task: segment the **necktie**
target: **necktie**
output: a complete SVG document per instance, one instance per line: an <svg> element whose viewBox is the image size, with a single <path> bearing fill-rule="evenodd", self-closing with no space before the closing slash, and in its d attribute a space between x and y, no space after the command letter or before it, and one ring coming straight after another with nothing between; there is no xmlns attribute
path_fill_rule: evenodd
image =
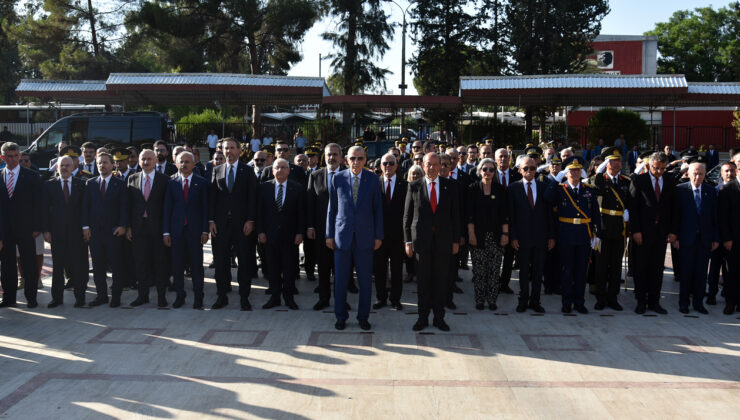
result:
<svg viewBox="0 0 740 420"><path fill-rule="evenodd" d="M10 171L9 172L9 176L8 181L6 187L9 199L13 197L15 180L14 179L14 172Z"/></svg>
<svg viewBox="0 0 740 420"><path fill-rule="evenodd" d="M279 184L278 187L277 195L275 201L278 211L282 211L283 201L283 184Z"/></svg>
<svg viewBox="0 0 740 420"><path fill-rule="evenodd" d="M353 176L352 194L353 202L356 206L358 200L359 190L359 177L357 176Z"/></svg>
<svg viewBox="0 0 740 420"><path fill-rule="evenodd" d="M189 184L188 179L184 179L184 185L183 190L184 200L187 205L189 193Z"/></svg>
<svg viewBox="0 0 740 420"><path fill-rule="evenodd" d="M328 183L329 181L329 186L331 186L333 179L334 173L335 175L335 171L331 171L330 173Z"/></svg>
<svg viewBox="0 0 740 420"><path fill-rule="evenodd" d="M701 200L700 191L699 189L695 189L694 192L694 196L697 212L697 214L701 214Z"/></svg>
<svg viewBox="0 0 740 420"><path fill-rule="evenodd" d="M232 165L228 165L227 185L228 190L231 192L233 188L234 180L234 170Z"/></svg>
<svg viewBox="0 0 740 420"><path fill-rule="evenodd" d="M261 179L262 173L262 169L259 169L258 171L257 178L260 179Z"/></svg>
<svg viewBox="0 0 740 420"><path fill-rule="evenodd" d="M144 189L143 193L145 201L148 201L151 191L151 184L150 177L145 175L145 182Z"/></svg>
<svg viewBox="0 0 740 420"><path fill-rule="evenodd" d="M387 180L386 193L386 199L389 204L391 201L391 184L390 179Z"/></svg>
<svg viewBox="0 0 740 420"><path fill-rule="evenodd" d="M507 182L506 173L504 172L502 172L502 185L503 187L507 187Z"/></svg>
<svg viewBox="0 0 740 420"><path fill-rule="evenodd" d="M660 201L661 190L660 188L659 179L656 179L655 184L655 191L656 201Z"/></svg>
<svg viewBox="0 0 740 420"><path fill-rule="evenodd" d="M431 208L433 213L436 213L437 204L437 196L435 186L436 182L431 182L430 201Z"/></svg>
<svg viewBox="0 0 740 420"><path fill-rule="evenodd" d="M104 199L105 195L106 187L106 183L105 179L102 179L100 192L101 196L101 200Z"/></svg>
<svg viewBox="0 0 740 420"><path fill-rule="evenodd" d="M69 202L70 193L69 188L68 180L64 180L63 183L63 190L65 201L65 202Z"/></svg>
<svg viewBox="0 0 740 420"><path fill-rule="evenodd" d="M530 207L534 209L535 204L534 201L533 192L531 186L531 182L527 182L527 194Z"/></svg>

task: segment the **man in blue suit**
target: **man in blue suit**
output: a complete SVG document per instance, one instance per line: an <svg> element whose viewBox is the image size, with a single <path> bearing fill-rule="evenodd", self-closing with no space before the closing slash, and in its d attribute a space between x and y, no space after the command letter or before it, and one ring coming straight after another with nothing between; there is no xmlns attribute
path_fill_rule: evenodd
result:
<svg viewBox="0 0 740 420"><path fill-rule="evenodd" d="M111 294L110 307L119 307L123 283L123 276L121 256L124 237L128 226L127 195L126 185L123 180L112 175L114 165L112 156L107 153L100 153L97 157L98 176L87 181L83 197L82 216L82 231L85 242L89 242L93 266L93 275L98 297L89 303L90 307L98 306L109 302L107 291L106 275L107 269L110 265L113 280Z"/></svg>
<svg viewBox="0 0 740 420"><path fill-rule="evenodd" d="M173 283L176 293L176 299L173 304L173 308L179 308L185 303L184 274L187 256L190 263L194 297L193 309L203 309L203 291L204 279L203 256L203 246L208 240L209 236L208 213L208 182L203 178L193 173L195 165L193 153L188 152L181 152L176 158L176 164L179 172L169 180L164 202L163 219L163 238L165 246L171 249L172 261Z"/></svg>
<svg viewBox="0 0 740 420"><path fill-rule="evenodd" d="M342 331L345 327L348 314L346 303L347 286L349 281L352 262L356 270L360 292L357 318L362 329L367 331L372 327L368 321L370 309L374 250L380 249L384 235L382 196L378 176L371 172L363 169L366 159L365 150L359 146L354 146L349 149L347 157L349 169L340 172L334 176L330 188L330 196L326 227L326 246L334 251L335 271L335 312L337 320L335 328Z"/></svg>
<svg viewBox="0 0 740 420"><path fill-rule="evenodd" d="M679 306L679 311L685 314L689 312L689 298L693 298L692 306L698 313L709 314L703 304L703 300L706 288L708 263L711 252L718 248L719 243L717 190L710 184L704 183L706 172L705 163L696 161L690 164L688 172L689 182L683 183L676 187L675 201L673 207L677 213L673 220L673 226L672 231L676 238L674 245L679 251L682 273L680 277Z"/></svg>

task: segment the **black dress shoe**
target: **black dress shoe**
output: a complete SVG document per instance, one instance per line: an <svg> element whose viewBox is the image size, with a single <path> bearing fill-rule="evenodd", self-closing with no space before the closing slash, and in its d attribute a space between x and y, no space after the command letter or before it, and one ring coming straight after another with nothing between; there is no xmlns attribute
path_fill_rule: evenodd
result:
<svg viewBox="0 0 740 420"><path fill-rule="evenodd" d="M436 319L436 317L433 321L433 325L440 330L445 332L450 331L450 328L448 324L442 319Z"/></svg>
<svg viewBox="0 0 740 420"><path fill-rule="evenodd" d="M427 327L428 325L428 320L426 319L419 318L413 326L412 329L414 331L420 331Z"/></svg>
<svg viewBox="0 0 740 420"><path fill-rule="evenodd" d="M606 303L603 301L596 301L598 302L594 305L594 309L597 310L602 310L606 308Z"/></svg>
<svg viewBox="0 0 740 420"><path fill-rule="evenodd" d="M371 325L368 320L359 320L359 325L361 329L367 331L371 329Z"/></svg>
<svg viewBox="0 0 740 420"><path fill-rule="evenodd" d="M461 265L459 268L466 271L470 269L469 268L467 265Z"/></svg>
<svg viewBox="0 0 740 420"><path fill-rule="evenodd" d="M684 314L688 314L689 312L689 308L687 307L680 307L679 310L680 313Z"/></svg>
<svg viewBox="0 0 740 420"><path fill-rule="evenodd" d="M391 305L393 309L397 311L401 311L403 310L403 306L400 301L394 301L396 302L391 302Z"/></svg>
<svg viewBox="0 0 740 420"><path fill-rule="evenodd" d="M262 306L262 309L271 309L273 308L281 305L281 303L279 300L275 299L271 299Z"/></svg>
<svg viewBox="0 0 740 420"><path fill-rule="evenodd" d="M723 311L723 314L727 315L731 315L734 314L735 310L734 312L735 308L734 305L726 305Z"/></svg>
<svg viewBox="0 0 740 420"><path fill-rule="evenodd" d="M715 305L717 304L716 297L712 295L708 295L706 298L706 304L711 305Z"/></svg>
<svg viewBox="0 0 740 420"><path fill-rule="evenodd" d="M47 305L47 308L53 308L64 305L63 304L62 301L59 301L55 299L51 299L53 300Z"/></svg>
<svg viewBox="0 0 740 420"><path fill-rule="evenodd" d="M349 293L355 294L359 293L359 290L356 284L352 281L348 284L348 288L347 289Z"/></svg>
<svg viewBox="0 0 740 420"><path fill-rule="evenodd" d="M272 295L273 293L271 289L270 288L266 288L268 289L265 289L265 294L268 295Z"/></svg>
<svg viewBox="0 0 740 420"><path fill-rule="evenodd" d="M109 305L112 308L116 308L121 306L120 297L112 297Z"/></svg>
<svg viewBox="0 0 740 420"><path fill-rule="evenodd" d="M34 300L27 303L27 309L32 309L37 307L38 305L37 301Z"/></svg>
<svg viewBox="0 0 740 420"><path fill-rule="evenodd" d="M102 305L108 303L109 301L107 297L103 298L102 297L98 297L89 303L89 307L93 307Z"/></svg>
<svg viewBox="0 0 740 420"><path fill-rule="evenodd" d="M514 292L509 286L505 286L501 288L500 292L506 294L514 294Z"/></svg>
<svg viewBox="0 0 740 420"><path fill-rule="evenodd" d="M346 321L342 320L338 320L335 324L335 329L340 330L340 331L345 329L346 327Z"/></svg>
<svg viewBox="0 0 740 420"><path fill-rule="evenodd" d="M294 310L298 310L299 308L295 301L291 299L292 300L286 301L286 305L289 309Z"/></svg>
<svg viewBox="0 0 740 420"><path fill-rule="evenodd" d="M3 301L4 302L0 303L0 308L11 307L17 307L17 305L15 302Z"/></svg>
<svg viewBox="0 0 740 420"><path fill-rule="evenodd" d="M252 306L248 299L242 299L240 303L241 311L252 311Z"/></svg>
<svg viewBox="0 0 740 420"><path fill-rule="evenodd" d="M453 289L453 292L457 294L462 294L463 292L463 290L461 288L456 285L455 285Z"/></svg>
<svg viewBox="0 0 740 420"><path fill-rule="evenodd" d="M561 309L561 312L566 314L570 314L572 311L571 305L563 305Z"/></svg>
<svg viewBox="0 0 740 420"><path fill-rule="evenodd" d="M695 307L694 309L701 314L706 315L710 314L709 313L707 309L703 306L698 306L700 307Z"/></svg>
<svg viewBox="0 0 740 420"><path fill-rule="evenodd" d="M522 313L526 311L526 305L525 305L521 303L519 304L518 304L515 310L519 313Z"/></svg>
<svg viewBox="0 0 740 420"><path fill-rule="evenodd" d="M203 299L201 298L195 298L194 301L193 305L193 309L195 309L199 310L203 309Z"/></svg>
<svg viewBox="0 0 740 420"><path fill-rule="evenodd" d="M414 275L410 275L410 274L406 276L404 280L404 283L410 283L414 281Z"/></svg>
<svg viewBox="0 0 740 420"><path fill-rule="evenodd" d="M577 304L573 306L575 307L574 308L578 313L583 314L588 314L588 311L584 304Z"/></svg>
<svg viewBox="0 0 740 420"><path fill-rule="evenodd" d="M372 305L372 308L378 310L376 309L380 309L386 306L387 304L388 303L384 300L380 301L378 301Z"/></svg>
<svg viewBox="0 0 740 420"><path fill-rule="evenodd" d="M323 309L327 307L329 307L329 302L321 300L320 300L313 306L313 310L318 311Z"/></svg>
<svg viewBox="0 0 740 420"><path fill-rule="evenodd" d="M211 309L220 309L228 305L228 299L225 297L218 297L216 301L212 306Z"/></svg>
<svg viewBox="0 0 740 420"><path fill-rule="evenodd" d="M635 309L635 313L640 314L645 314L646 312L646 305L643 303L638 303Z"/></svg>
<svg viewBox="0 0 740 420"><path fill-rule="evenodd" d="M496 309L497 311L497 307L496 303L490 303L489 306L489 310L495 311Z"/></svg>
<svg viewBox="0 0 740 420"><path fill-rule="evenodd" d="M161 308L165 308L169 305L168 304L166 297L163 295L159 296L158 297L158 307Z"/></svg>
<svg viewBox="0 0 740 420"><path fill-rule="evenodd" d="M457 308L456 304L453 302L449 302L446 304L446 308L450 310L456 310Z"/></svg>
<svg viewBox="0 0 740 420"><path fill-rule="evenodd" d="M149 303L149 299L144 299L139 297L130 303L130 306L135 307L137 307L147 303Z"/></svg>
<svg viewBox="0 0 740 420"><path fill-rule="evenodd" d="M623 311L623 307L615 300L608 303L608 307L616 311Z"/></svg>
<svg viewBox="0 0 740 420"><path fill-rule="evenodd" d="M476 307L477 310L483 310L485 309L485 305L482 303L477 303L475 307Z"/></svg>
<svg viewBox="0 0 740 420"><path fill-rule="evenodd" d="M647 308L659 314L664 315L668 313L666 309L664 309L661 305L657 304L653 306L650 306Z"/></svg>
<svg viewBox="0 0 740 420"><path fill-rule="evenodd" d="M173 308L177 309L183 306L185 302L185 301L184 297L177 297L173 303Z"/></svg>
<svg viewBox="0 0 740 420"><path fill-rule="evenodd" d="M540 306L542 305L538 303L536 304L531 304L530 303L529 308L533 309L536 313L545 313L545 311L544 307Z"/></svg>

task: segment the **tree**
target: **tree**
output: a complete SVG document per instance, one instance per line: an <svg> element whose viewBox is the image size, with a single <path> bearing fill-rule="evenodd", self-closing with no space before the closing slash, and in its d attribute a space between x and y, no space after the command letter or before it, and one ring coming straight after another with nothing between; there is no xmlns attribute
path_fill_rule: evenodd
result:
<svg viewBox="0 0 740 420"><path fill-rule="evenodd" d="M15 0L0 3L0 16L3 16L2 23L2 27L0 27L0 103L6 104L15 99L15 95L14 91L21 75L21 67L17 44L11 40L6 32L3 28L7 26L12 26L17 24L17 16L15 12Z"/></svg>
<svg viewBox="0 0 740 420"><path fill-rule="evenodd" d="M511 53L510 48L510 28L506 23L506 0L483 0L475 18L475 25L472 30L474 38L478 40L478 56L477 61L480 67L480 74L497 76L506 74L510 66L509 58Z"/></svg>
<svg viewBox="0 0 740 420"><path fill-rule="evenodd" d="M658 73L684 74L689 81L740 81L740 2L732 2L729 6L715 10L710 7L697 8L692 11L684 10L676 11L667 22L656 23L654 30L645 33L658 37L658 47L660 54L658 61Z"/></svg>
<svg viewBox="0 0 740 420"><path fill-rule="evenodd" d="M612 108L602 108L591 117L588 123L589 127L588 140L591 144L596 144L600 138L604 138L607 142L619 137L620 134L624 134L629 147L646 143L650 138L650 132L648 126L637 112L626 110L619 110Z"/></svg>
<svg viewBox="0 0 740 420"><path fill-rule="evenodd" d="M389 16L383 11L380 0L326 0L325 6L328 14L338 21L334 31L327 31L322 34L323 39L332 41L335 51L329 55L334 72L342 77L338 80L343 82L343 95L349 95L357 94L366 90L380 87L385 89L385 76L392 72L372 64L375 58L384 54L389 48L388 42L393 36L392 27L388 20ZM351 123L351 111L343 109L342 132L345 138L349 138Z"/></svg>
<svg viewBox="0 0 740 420"><path fill-rule="evenodd" d="M517 73L530 75L547 74L578 73L587 67L586 58L592 51L591 42L600 33L601 21L609 11L608 0L510 0L506 7L507 20L510 37L512 67ZM525 133L531 133L533 108L528 108L525 120Z"/></svg>

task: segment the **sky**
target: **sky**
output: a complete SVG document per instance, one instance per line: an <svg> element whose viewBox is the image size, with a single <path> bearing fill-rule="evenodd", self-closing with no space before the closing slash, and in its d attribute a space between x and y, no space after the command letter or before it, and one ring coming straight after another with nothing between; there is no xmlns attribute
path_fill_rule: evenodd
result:
<svg viewBox="0 0 740 420"><path fill-rule="evenodd" d="M603 19L601 34L612 35L640 35L654 28L656 22L666 22L675 11L711 6L716 9L726 6L731 1L677 0L610 0L611 12ZM332 44L321 39L321 34L335 25L329 18L315 24L307 34L302 45L303 60L293 66L289 72L290 76L319 76L319 53L324 57L332 50ZM394 94L400 94L399 85L401 81L401 31L402 13L399 6L386 2L386 12L391 14L391 21L399 24L396 28L396 34L388 50L377 65L393 72L386 80L387 89ZM413 95L417 94L413 84L413 77L410 66L406 65L407 94ZM331 73L330 60L323 60L320 74L324 77ZM408 34L407 39L406 53L407 61L416 50ZM404 0L396 0L404 9L409 3Z"/></svg>

